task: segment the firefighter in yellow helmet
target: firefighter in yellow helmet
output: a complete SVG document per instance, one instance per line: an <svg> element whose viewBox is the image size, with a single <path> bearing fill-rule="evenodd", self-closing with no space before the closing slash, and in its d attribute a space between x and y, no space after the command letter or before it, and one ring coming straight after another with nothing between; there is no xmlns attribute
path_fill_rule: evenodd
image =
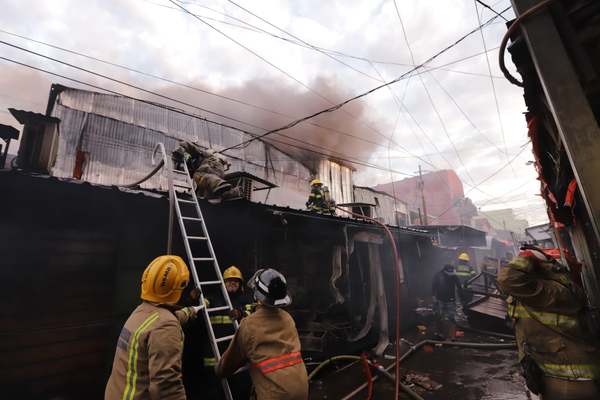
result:
<svg viewBox="0 0 600 400"><path fill-rule="evenodd" d="M232 311L227 311L215 312L210 314L210 321L216 337L223 337L231 335L235 333L234 320L239 321L250 314L254 306L244 292L242 272L236 266L232 265L223 271L223 278L228 295L232 304ZM204 368L203 377L208 387L201 392L209 398L216 398L220 396L221 386L216 378L214 374L214 369L217 362L207 337L202 350L202 357ZM239 373L230 382L234 394L234 398L249 398L250 380L248 373ZM224 298L220 294L208 299L211 308L225 306Z"/></svg>
<svg viewBox="0 0 600 400"><path fill-rule="evenodd" d="M166 255L155 258L144 271L141 282L141 295L142 303L134 310L125 323L118 338L111 374L105 390L105 400L143 400L152 398L174 400L182 400L186 399L181 370L181 360L183 348L183 334L181 324L193 319L200 307L192 307L177 309L176 305L189 281L189 270L184 261L178 256Z"/></svg>
<svg viewBox="0 0 600 400"><path fill-rule="evenodd" d="M325 185L324 187L321 180L317 179L313 179L310 183L311 187L311 191L308 199L306 203L306 207L311 211L322 213L328 213L335 214L335 201L331 197L329 190Z"/></svg>
<svg viewBox="0 0 600 400"><path fill-rule="evenodd" d="M476 272L470 264L470 257L468 253L462 251L457 258L457 261L455 267L455 275L457 276L460 283L463 288L468 280L475 276ZM473 294L471 292L463 290L460 295L460 299L463 306L467 305L473 298Z"/></svg>
<svg viewBox="0 0 600 400"><path fill-rule="evenodd" d="M600 355L597 338L584 328L585 323L582 319L586 302L582 288L572 279L567 268L539 249L535 248L523 248L521 253L507 265L501 267L497 279L498 287L508 296L508 316L513 320L519 353L519 359L527 385L532 392L541 395L542 400L585 400L600 399L598 384L600 377Z"/></svg>

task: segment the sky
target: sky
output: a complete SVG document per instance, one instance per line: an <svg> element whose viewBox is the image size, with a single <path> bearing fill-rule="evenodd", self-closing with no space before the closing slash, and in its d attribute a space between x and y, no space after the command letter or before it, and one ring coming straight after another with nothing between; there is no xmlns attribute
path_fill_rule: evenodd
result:
<svg viewBox="0 0 600 400"><path fill-rule="evenodd" d="M0 41L26 48L200 107L201 111L53 62L0 43L0 56L137 97L141 97L191 110L205 117L258 133L277 127L357 95L405 74L405 78L337 110L285 132L286 137L273 135L272 140L299 145L357 162L356 183L370 186L413 175L419 170L454 169L463 181L465 192L483 211L511 207L531 224L546 223L545 209L540 196L524 116L526 110L521 89L507 82L498 68L498 47L506 29L500 17L412 74L407 73L479 25L495 15L471 0L344 0L285 0L185 0L179 3L198 18L184 12L169 0L54 0L3 0L3 11L0 17ZM82 85L0 59L0 123L19 126L5 109L11 107L44 112L51 82L89 89ZM16 34L171 80L166 82L21 38ZM498 12L510 6L509 0L487 2ZM511 9L504 14L509 19L515 16ZM229 101L205 92L229 97ZM208 111L230 117L225 119ZM514 72L510 58L506 62Z"/></svg>

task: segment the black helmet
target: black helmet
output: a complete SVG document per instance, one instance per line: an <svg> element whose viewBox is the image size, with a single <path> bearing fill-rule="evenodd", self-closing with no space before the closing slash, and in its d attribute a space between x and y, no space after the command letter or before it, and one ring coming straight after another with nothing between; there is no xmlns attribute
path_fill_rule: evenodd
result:
<svg viewBox="0 0 600 400"><path fill-rule="evenodd" d="M263 269L259 269L248 282L248 286L253 290L254 298L267 306L276 307L285 307L291 304L291 299L287 292L287 283L285 278L281 273L274 269L268 268Z"/></svg>

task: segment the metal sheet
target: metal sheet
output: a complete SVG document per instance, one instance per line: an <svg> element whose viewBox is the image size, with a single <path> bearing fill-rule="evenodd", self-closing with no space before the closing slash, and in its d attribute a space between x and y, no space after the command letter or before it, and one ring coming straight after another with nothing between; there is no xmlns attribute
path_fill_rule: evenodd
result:
<svg viewBox="0 0 600 400"><path fill-rule="evenodd" d="M151 170L151 156L156 143L163 142L167 151L173 151L180 140L196 141L203 145L219 150L248 139L247 135L240 131L160 107L123 97L67 88L57 96L52 115L61 120L57 159L51 174L58 177L72 177L77 151L85 152L86 159L81 180L104 185L124 185L138 180ZM275 183L279 188L274 189L272 194L281 204L300 208L304 204L297 199L308 196L310 172L304 165L266 143L257 140L245 148L229 152L233 170L245 171ZM142 185L144 189L168 190L164 171ZM298 192L305 194L299 197Z"/></svg>

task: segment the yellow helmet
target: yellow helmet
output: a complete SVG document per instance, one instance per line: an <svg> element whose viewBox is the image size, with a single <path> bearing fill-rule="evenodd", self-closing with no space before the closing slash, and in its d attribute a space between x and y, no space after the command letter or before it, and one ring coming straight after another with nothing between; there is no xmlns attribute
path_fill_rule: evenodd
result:
<svg viewBox="0 0 600 400"><path fill-rule="evenodd" d="M313 179L310 183L311 186L318 185L322 185L322 181L321 181L317 178L318 179Z"/></svg>
<svg viewBox="0 0 600 400"><path fill-rule="evenodd" d="M187 287L189 280L189 271L187 266L183 259L178 256L170 255L164 255L156 258L149 264L142 275L141 288L141 299L152 302L162 304L174 304L178 302L181 296L183 290Z"/></svg>
<svg viewBox="0 0 600 400"><path fill-rule="evenodd" d="M225 270L223 274L223 279L238 279L243 282L243 276L241 272L237 267L232 265Z"/></svg>
<svg viewBox="0 0 600 400"><path fill-rule="evenodd" d="M470 256L465 251L458 256L458 260L469 262L470 260Z"/></svg>

